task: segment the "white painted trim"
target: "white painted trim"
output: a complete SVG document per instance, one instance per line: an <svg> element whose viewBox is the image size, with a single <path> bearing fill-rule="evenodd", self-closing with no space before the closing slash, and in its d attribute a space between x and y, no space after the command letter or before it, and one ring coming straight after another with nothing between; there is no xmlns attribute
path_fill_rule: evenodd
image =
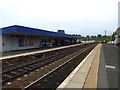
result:
<svg viewBox="0 0 120 90"><path fill-rule="evenodd" d="M112 65L105 65L106 68L111 69L116 69L116 67Z"/></svg>

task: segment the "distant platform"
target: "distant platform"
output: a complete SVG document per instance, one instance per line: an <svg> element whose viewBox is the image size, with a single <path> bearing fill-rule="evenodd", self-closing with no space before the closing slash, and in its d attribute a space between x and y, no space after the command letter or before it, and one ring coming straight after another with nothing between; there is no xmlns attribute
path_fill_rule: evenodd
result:
<svg viewBox="0 0 120 90"><path fill-rule="evenodd" d="M6 56L19 54L31 52L37 51L44 50L52 48L57 48L55 47L47 47L49 48L45 47L47 48L36 48L30 49L18 50L8 51L4 52L0 52L2 55L2 56Z"/></svg>
<svg viewBox="0 0 120 90"><path fill-rule="evenodd" d="M38 49L40 48L36 49L31 49L23 50L17 51L19 50L6 52L0 53L1 54L3 55L0 57L0 60L4 59L13 58L21 56L34 55L32 54L44 53L50 51L57 50L61 49L66 48L77 46L86 44L90 44L88 43L85 43L81 44L76 44L64 46L59 47L45 48L40 49L42 48Z"/></svg>

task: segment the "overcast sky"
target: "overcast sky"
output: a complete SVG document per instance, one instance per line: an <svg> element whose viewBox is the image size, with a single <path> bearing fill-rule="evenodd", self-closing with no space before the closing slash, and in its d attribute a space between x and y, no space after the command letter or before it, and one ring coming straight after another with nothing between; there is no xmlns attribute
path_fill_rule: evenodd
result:
<svg viewBox="0 0 120 90"><path fill-rule="evenodd" d="M13 25L21 25L35 28L44 29L50 31L56 31L59 29L66 30L64 31L68 34L80 34L84 36L89 35L95 35L100 34L104 35L105 30L107 31L107 35L109 35L117 29L118 25L118 1L120 0L0 0L0 28Z"/></svg>

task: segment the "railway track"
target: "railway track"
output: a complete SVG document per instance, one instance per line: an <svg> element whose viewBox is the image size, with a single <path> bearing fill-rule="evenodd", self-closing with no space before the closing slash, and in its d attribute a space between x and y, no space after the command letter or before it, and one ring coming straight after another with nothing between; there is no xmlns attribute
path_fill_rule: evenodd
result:
<svg viewBox="0 0 120 90"><path fill-rule="evenodd" d="M77 47L76 49L70 50L68 53L68 51L60 53L60 54L55 57L52 57L41 61L30 64L19 68L15 69L5 72L4 72L2 76L3 76L3 85L10 81L13 82L11 81L18 77L23 76L27 73L31 73L29 72L36 70L38 68L42 67L58 60L75 52L79 52L78 51L83 49L87 50L86 47L90 46L88 45L87 45L83 47ZM70 61L72 61L73 58L65 62L61 65L59 66L55 69L54 69L47 74L46 74L43 76L42 76L40 80L41 80L46 76L47 76L57 70L59 69L57 68L60 68ZM79 54L84 53L83 51ZM42 87L45 88L43 86L45 85L42 85L41 89ZM74 56L77 57L78 57L78 55ZM54 76L53 74L52 76Z"/></svg>
<svg viewBox="0 0 120 90"><path fill-rule="evenodd" d="M71 72L71 71L75 70L74 69L83 59L93 48L94 47L90 48L88 50L88 48L84 50L80 53L79 53L70 59L54 69L48 73L38 79L30 84L23 88L22 90L30 89L41 88L46 88L53 89L53 90L57 88L60 84L61 82L62 84L62 82Z"/></svg>
<svg viewBox="0 0 120 90"><path fill-rule="evenodd" d="M75 48L75 49L71 51L71 50L68 52L69 51L61 53L55 57L54 55L53 57L40 61L27 65L26 65L22 67L18 68L8 71L2 73L2 82L3 84L13 79L17 78L17 77L25 74L30 72L31 71L35 70L36 69L44 66L54 61L66 56L79 50L80 49L82 48L80 47L79 47Z"/></svg>
<svg viewBox="0 0 120 90"><path fill-rule="evenodd" d="M30 53L26 53L21 55L17 55L17 58L16 56L12 56L4 58L3 56L2 61L2 70L3 72L12 70L13 69L20 67L22 67L29 64L36 63L36 62L50 58L60 54L62 52L67 52L68 50L68 52L73 49L79 47L77 44L76 46L72 47L74 46L70 47L71 46L63 47L56 48L54 49L55 48L52 49L40 51L38 53L38 51Z"/></svg>

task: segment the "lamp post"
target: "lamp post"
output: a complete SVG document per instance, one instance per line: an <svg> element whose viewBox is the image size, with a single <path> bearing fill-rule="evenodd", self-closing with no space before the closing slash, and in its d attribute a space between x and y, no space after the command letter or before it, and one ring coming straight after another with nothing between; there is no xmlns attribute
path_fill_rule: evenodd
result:
<svg viewBox="0 0 120 90"><path fill-rule="evenodd" d="M105 31L105 44L106 42L106 29Z"/></svg>

